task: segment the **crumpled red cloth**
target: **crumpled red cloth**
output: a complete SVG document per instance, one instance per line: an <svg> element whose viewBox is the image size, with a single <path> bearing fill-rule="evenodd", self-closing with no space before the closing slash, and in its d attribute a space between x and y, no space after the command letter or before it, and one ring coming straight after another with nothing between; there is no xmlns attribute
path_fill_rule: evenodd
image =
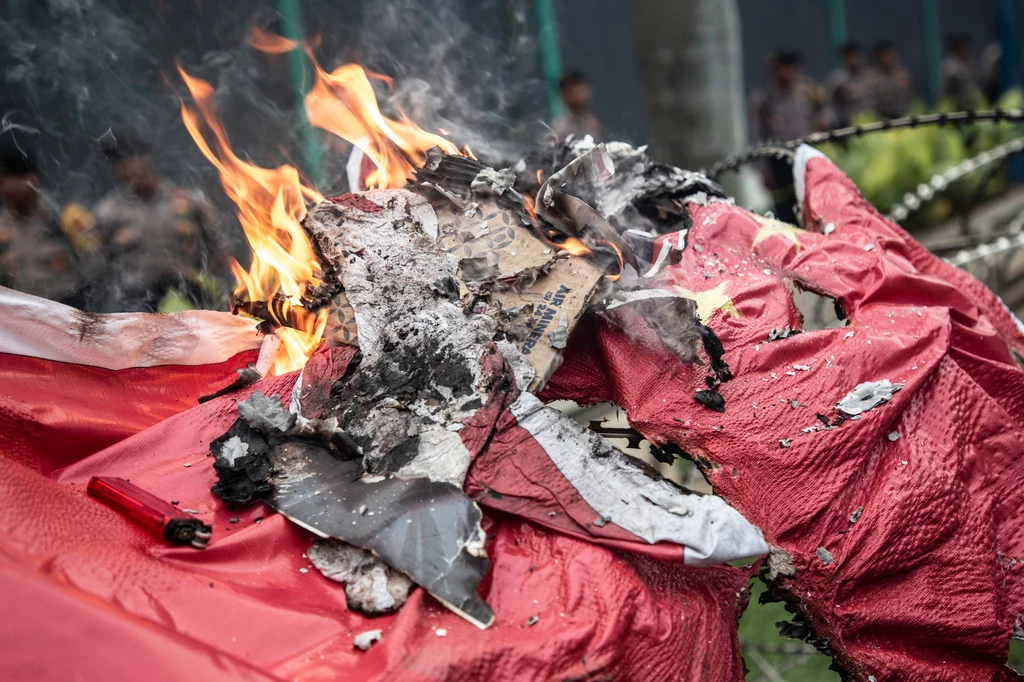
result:
<svg viewBox="0 0 1024 682"><path fill-rule="evenodd" d="M237 417L236 403L257 389L289 399L297 374L263 380L256 386L171 416L145 428L136 403L108 399L103 405L113 438L134 424L139 432L59 470L67 452L32 438L19 443L20 460L30 459L33 466L0 456L0 571L11 579L0 582L7 617L0 620L0 677L11 681L85 679L132 680L359 680L742 679L735 624L747 601L748 570L727 567L683 567L679 550L671 562L595 545L498 512L488 514L485 527L492 568L480 591L497 613L495 625L481 632L418 589L397 614L371 618L347 610L343 587L322 576L304 556L315 537L259 504L234 510L211 495L215 474L207 454L210 441L224 432ZM214 525L213 540L206 551L165 546L85 494L85 485L94 474L120 476ZM72 419L76 387L68 382L61 408L67 420L50 422L47 433L72 443L80 426ZM192 392L202 396L229 382L234 369L204 367L208 385ZM365 653L352 647L355 634L383 628L383 639ZM341 374L353 353L346 349L315 360ZM30 396L22 396L22 410L31 413L61 400L46 392L34 406ZM240 355L227 364L239 368L252 358ZM144 400L151 411L160 398L151 394ZM86 420L81 428L94 433L96 422ZM50 366L58 373L72 368Z"/></svg>
<svg viewBox="0 0 1024 682"><path fill-rule="evenodd" d="M1022 611L1019 561L1023 548L1020 478L1024 384L1018 362L1024 343L1014 320L981 284L937 260L867 205L849 181L825 159L799 164L806 232L724 204L692 205L692 228L662 241L684 247L682 261L663 272L651 286L691 298L722 341L735 378L719 388L727 403L722 415L694 401L708 370L679 363L627 308L575 332L564 363L544 394L586 401L611 400L626 408L633 425L655 442L678 442L698 461L717 490L792 558L792 576L778 576L777 593L796 601L805 618L854 680L975 680L1013 677L1003 664L1016 615ZM418 590L398 614L372 619L347 611L342 587L321 576L303 555L313 536L259 505L233 510L214 498L208 446L236 418L235 402L257 389L289 398L296 375L265 379L258 386L182 411L196 397L219 389L252 357L240 355L222 367L181 369L181 390L161 392L157 367L140 386L58 363L18 370L53 377L39 393L0 380L0 572L6 618L0 619L0 677L13 680L112 679L329 680L741 679L735 622L746 601L747 569L690 566L631 553L610 534L599 547L565 520L539 525L515 517L516 508L487 512L488 552L494 567L480 589L497 614L494 627L480 632ZM205 551L164 546L84 494L91 475L118 475L214 524L212 545ZM850 315L851 326L807 332L768 344L769 330L802 323L787 287L790 281L835 297ZM891 401L826 432L816 414L835 419L835 403L860 383L883 379L904 385ZM354 634L382 628L384 639L364 654L351 646ZM531 479L521 493L555 500L564 493ZM485 505L487 469L469 473ZM333 372L349 358L331 356Z"/></svg>
<svg viewBox="0 0 1024 682"><path fill-rule="evenodd" d="M715 490L763 530L767 541L791 554L795 575L780 578L778 594L792 600L847 673L855 680L981 680L1017 678L1006 664L1010 637L1024 610L1024 372L1020 369L1024 343L1019 324L991 292L969 275L935 258L900 228L879 215L830 160L798 153L797 173L804 179L802 231L724 204L694 206L685 254L653 286L694 294L723 343L735 378L719 388L727 404L724 415L701 408L692 396L704 386L705 367L673 364L659 346L638 343L607 322L574 334L565 362L546 389L546 396L616 403L625 409L633 426L656 442L677 442L699 462ZM810 331L767 343L770 330L801 326L788 289L791 283L837 299L849 316L850 326ZM816 416L837 417L835 404L859 384L882 380L904 385L891 401L829 431Z"/></svg>

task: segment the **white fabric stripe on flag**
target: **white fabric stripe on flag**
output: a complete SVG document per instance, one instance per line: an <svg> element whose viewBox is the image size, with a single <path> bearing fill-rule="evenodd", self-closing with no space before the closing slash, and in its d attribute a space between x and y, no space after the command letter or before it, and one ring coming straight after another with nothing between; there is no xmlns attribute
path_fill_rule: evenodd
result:
<svg viewBox="0 0 1024 682"><path fill-rule="evenodd" d="M718 496L688 494L667 481L652 479L640 468L626 460L627 456L595 433L577 424L552 408L546 407L532 394L522 393L510 408L519 425L532 435L561 473L579 493L583 500L601 516L649 543L668 541L684 546L684 563L691 565L711 565L766 554L769 549L760 530Z"/></svg>
<svg viewBox="0 0 1024 682"><path fill-rule="evenodd" d="M89 314L65 305L0 286L0 353L85 365L113 370L168 365L196 365L222 363L241 352L260 348L263 338L258 334L253 320L218 311L191 311L167 314L139 313Z"/></svg>

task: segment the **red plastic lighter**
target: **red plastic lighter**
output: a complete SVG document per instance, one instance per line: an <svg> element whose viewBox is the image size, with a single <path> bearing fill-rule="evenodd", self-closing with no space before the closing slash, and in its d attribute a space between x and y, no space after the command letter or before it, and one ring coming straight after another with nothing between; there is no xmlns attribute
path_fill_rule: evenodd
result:
<svg viewBox="0 0 1024 682"><path fill-rule="evenodd" d="M201 549L206 547L212 535L212 528L207 524L121 478L113 477L92 477L87 488L89 494L109 507L122 514L134 523L156 538L178 545L189 545Z"/></svg>

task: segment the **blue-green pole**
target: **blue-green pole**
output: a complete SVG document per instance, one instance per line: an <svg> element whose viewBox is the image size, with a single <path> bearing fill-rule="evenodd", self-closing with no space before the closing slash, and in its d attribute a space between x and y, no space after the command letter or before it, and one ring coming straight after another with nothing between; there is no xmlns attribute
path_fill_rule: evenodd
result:
<svg viewBox="0 0 1024 682"><path fill-rule="evenodd" d="M304 169L307 176L317 187L322 182L322 155L319 138L310 123L305 112L305 97L307 90L307 69L304 53L301 49L295 49L288 53L292 84L300 126L300 131L306 168ZM282 20L281 24L284 37L301 44L305 39L301 11L298 0L279 0L278 10Z"/></svg>
<svg viewBox="0 0 1024 682"><path fill-rule="evenodd" d="M834 49L833 56L837 66L840 61L838 51L840 47L848 41L845 4L845 0L829 0L828 8L830 32Z"/></svg>
<svg viewBox="0 0 1024 682"><path fill-rule="evenodd" d="M941 97L942 84L941 79L941 31L938 5L937 0L923 0L922 9L923 13L925 52L929 86L929 91L933 102L937 102Z"/></svg>
<svg viewBox="0 0 1024 682"><path fill-rule="evenodd" d="M993 7L998 37L1002 48L1001 73L1001 92L1022 86L1022 72L1021 15L1020 0L993 0ZM1018 154L1010 159L1010 171L1011 179L1016 182L1024 181L1024 157Z"/></svg>
<svg viewBox="0 0 1024 682"><path fill-rule="evenodd" d="M543 72L548 92L550 109L553 117L559 116L563 110L563 104L559 93L558 82L562 74L562 66L555 15L551 0L536 0L536 11L541 51Z"/></svg>

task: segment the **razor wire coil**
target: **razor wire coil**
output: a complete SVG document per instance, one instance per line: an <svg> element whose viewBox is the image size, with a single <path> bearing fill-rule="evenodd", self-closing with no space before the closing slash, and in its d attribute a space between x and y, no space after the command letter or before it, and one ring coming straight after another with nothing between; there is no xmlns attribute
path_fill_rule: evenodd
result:
<svg viewBox="0 0 1024 682"><path fill-rule="evenodd" d="M1000 123L1005 122L1024 122L1024 109L995 110L973 110L915 115L893 119L889 119L814 133L788 141L771 141L760 143L717 162L703 171L710 179L715 180L723 173L735 170L753 161L774 156L773 150L787 150L791 152L802 144L817 145L873 133L930 125L968 125L980 122ZM777 157L792 160L792 154L784 157Z"/></svg>
<svg viewBox="0 0 1024 682"><path fill-rule="evenodd" d="M989 164L1003 159L1024 150L1024 137L1020 137L980 153L933 176L928 182L922 183L912 192L907 192L901 201L890 207L887 217L896 222L904 221L911 212L915 211L937 194L945 190L953 183Z"/></svg>

